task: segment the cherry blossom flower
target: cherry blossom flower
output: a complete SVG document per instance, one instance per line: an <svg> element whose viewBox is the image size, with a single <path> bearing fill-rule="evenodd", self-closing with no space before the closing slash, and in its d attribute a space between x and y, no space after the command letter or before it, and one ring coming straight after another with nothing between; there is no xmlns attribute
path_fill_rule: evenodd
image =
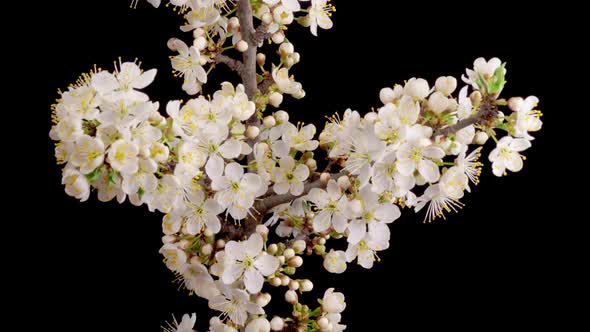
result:
<svg viewBox="0 0 590 332"><path fill-rule="evenodd" d="M225 284L231 284L243 276L244 284L246 288L249 292L254 294L261 291L264 281L263 276L268 276L275 272L279 266L279 261L276 257L263 253L263 238L257 233L253 233L248 240L241 242L229 241L225 247L225 256L224 271L222 275L222 279Z"/></svg>
<svg viewBox="0 0 590 332"><path fill-rule="evenodd" d="M507 169L513 172L517 172L521 170L523 166L523 157L518 153L525 150L531 146L530 141L520 138L513 138L509 136L506 136L499 140L495 149L490 152L489 159L492 163L493 174L499 177L506 174L505 170Z"/></svg>
<svg viewBox="0 0 590 332"><path fill-rule="evenodd" d="M284 194L288 192L295 196L299 196L303 193L304 187L303 183L309 175L309 168L302 164L296 164L295 160L289 156L280 159L279 162L280 167L275 167L272 172L272 178L274 182L273 191L278 194Z"/></svg>

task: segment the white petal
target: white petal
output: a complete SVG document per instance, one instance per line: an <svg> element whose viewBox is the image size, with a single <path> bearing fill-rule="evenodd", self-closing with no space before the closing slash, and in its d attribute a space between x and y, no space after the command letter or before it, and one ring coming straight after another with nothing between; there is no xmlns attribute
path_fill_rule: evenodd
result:
<svg viewBox="0 0 590 332"><path fill-rule="evenodd" d="M219 147L219 151L224 158L228 159L232 159L237 158L240 154L242 147L240 141L234 139L230 139L225 142Z"/></svg>
<svg viewBox="0 0 590 332"><path fill-rule="evenodd" d="M303 182L297 181L293 182L292 182L290 186L290 193L295 196L299 196L303 193L304 189L304 187Z"/></svg>
<svg viewBox="0 0 590 332"><path fill-rule="evenodd" d="M271 255L262 255L256 259L254 263L254 265L264 276L268 276L275 272L278 268L280 264L279 259Z"/></svg>
<svg viewBox="0 0 590 332"><path fill-rule="evenodd" d="M323 211L317 214L316 214L313 220L313 225L314 231L318 232L322 232L326 230L330 227L331 223L331 216L330 212L326 211Z"/></svg>
<svg viewBox="0 0 590 332"><path fill-rule="evenodd" d="M235 241L228 241L225 247L225 254L226 258L242 261L245 259L245 252L242 243L239 243Z"/></svg>
<svg viewBox="0 0 590 332"><path fill-rule="evenodd" d="M401 213L399 209L396 205L390 204L382 204L375 212L375 217L379 220L386 223L390 223L397 219L401 216Z"/></svg>
<svg viewBox="0 0 590 332"><path fill-rule="evenodd" d="M366 233L366 225L364 221L358 219L353 221L349 224L348 228L350 232L347 240L351 244L355 244L361 241L364 237Z"/></svg>
<svg viewBox="0 0 590 332"><path fill-rule="evenodd" d="M222 158L217 155L212 155L209 159L205 167L206 173L210 178L212 178L221 177L223 172L224 166L224 162Z"/></svg>
<svg viewBox="0 0 590 332"><path fill-rule="evenodd" d="M136 89L142 89L146 87L152 83L157 73L157 69L153 69L148 71L147 71L142 74L132 82L132 87Z"/></svg>
<svg viewBox="0 0 590 332"><path fill-rule="evenodd" d="M244 276L244 284L246 288L250 293L255 294L261 291L264 281L263 277L259 271L252 267L246 269Z"/></svg>
<svg viewBox="0 0 590 332"><path fill-rule="evenodd" d="M242 273L244 272L244 268L243 265L229 264L224 268L224 270L222 275L222 279L223 283L227 284L231 284L241 277Z"/></svg>
<svg viewBox="0 0 590 332"><path fill-rule="evenodd" d="M261 252L263 248L263 239L261 235L257 233L253 233L247 241L243 242L245 252L248 256L253 258L254 257L258 256Z"/></svg>
<svg viewBox="0 0 590 332"><path fill-rule="evenodd" d="M431 161L429 160L421 160L418 165L418 168L419 172L428 182L433 183L437 181L440 177L440 171L438 166Z"/></svg>

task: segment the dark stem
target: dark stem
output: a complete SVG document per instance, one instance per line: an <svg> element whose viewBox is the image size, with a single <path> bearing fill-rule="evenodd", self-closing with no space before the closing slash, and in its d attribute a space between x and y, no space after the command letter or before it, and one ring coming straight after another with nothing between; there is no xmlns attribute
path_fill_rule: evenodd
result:
<svg viewBox="0 0 590 332"><path fill-rule="evenodd" d="M455 124L450 126L439 129L434 133L433 137L438 136L447 136L471 125L484 123L492 121L498 112L497 107L495 103L495 99L491 97L484 97L480 106L479 111L475 114L469 117L459 121Z"/></svg>

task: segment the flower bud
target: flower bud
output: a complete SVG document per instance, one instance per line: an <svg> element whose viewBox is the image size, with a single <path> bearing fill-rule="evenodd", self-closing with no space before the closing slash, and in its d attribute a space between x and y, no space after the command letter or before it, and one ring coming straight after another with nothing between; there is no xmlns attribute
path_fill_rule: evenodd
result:
<svg viewBox="0 0 590 332"><path fill-rule="evenodd" d="M281 56L286 56L290 55L294 53L294 47L292 43L288 42L284 42L280 45L279 50L279 52Z"/></svg>
<svg viewBox="0 0 590 332"><path fill-rule="evenodd" d="M524 99L521 97L513 97L508 100L508 106L511 110L516 112L517 111L519 110L524 102Z"/></svg>
<svg viewBox="0 0 590 332"><path fill-rule="evenodd" d="M283 100L283 96L282 94L277 92L274 92L270 94L269 99L269 104L271 104L273 106L278 108L282 102Z"/></svg>
<svg viewBox="0 0 590 332"><path fill-rule="evenodd" d="M256 57L257 64L260 66L263 66L265 64L266 60L266 55L263 53L258 53Z"/></svg>
<svg viewBox="0 0 590 332"><path fill-rule="evenodd" d="M298 290L300 286L298 281L292 280L291 281L289 284L289 289L295 291L297 291Z"/></svg>
<svg viewBox="0 0 590 332"><path fill-rule="evenodd" d="M303 240L297 240L293 243L292 248L295 252L299 254L303 252L305 250L306 246L306 242Z"/></svg>
<svg viewBox="0 0 590 332"><path fill-rule="evenodd" d="M214 236L214 234L212 230L208 228L206 228L204 232L205 237L210 237Z"/></svg>
<svg viewBox="0 0 590 332"><path fill-rule="evenodd" d="M225 246L225 241L222 239L218 239L216 242L216 247L219 249L223 249Z"/></svg>
<svg viewBox="0 0 590 332"><path fill-rule="evenodd" d="M190 258L190 263L193 264L202 264L201 260L199 256L194 256Z"/></svg>
<svg viewBox="0 0 590 332"><path fill-rule="evenodd" d="M313 283L308 279L306 279L301 282L301 286L300 288L302 292L308 292L312 290L313 288Z"/></svg>
<svg viewBox="0 0 590 332"><path fill-rule="evenodd" d="M271 128L275 126L276 125L276 121L274 117L272 116L266 116L263 120L263 124L265 128Z"/></svg>
<svg viewBox="0 0 590 332"><path fill-rule="evenodd" d="M380 90L379 96L382 103L385 104L389 103L394 101L395 97L395 94L393 89L388 87L385 87Z"/></svg>
<svg viewBox="0 0 590 332"><path fill-rule="evenodd" d="M286 276L287 275L283 275L280 277L281 285L283 286L287 286L290 282L291 281L290 277Z"/></svg>
<svg viewBox="0 0 590 332"><path fill-rule="evenodd" d="M238 41L235 47L237 51L241 52L245 52L248 48L248 43L246 41L242 40Z"/></svg>
<svg viewBox="0 0 590 332"><path fill-rule="evenodd" d="M205 244L201 249L201 253L205 255L209 255L213 252L213 248L211 244Z"/></svg>
<svg viewBox="0 0 590 332"><path fill-rule="evenodd" d="M289 116L287 112L281 110L274 113L274 116L279 123L284 123L288 121L289 120Z"/></svg>
<svg viewBox="0 0 590 332"><path fill-rule="evenodd" d="M480 145L484 145L488 139L489 137L487 133L482 131L478 132L477 132L474 138L474 143Z"/></svg>
<svg viewBox="0 0 590 332"><path fill-rule="evenodd" d="M269 303L271 299L271 295L267 293L260 293L256 298L256 304L257 304L262 307L265 307Z"/></svg>
<svg viewBox="0 0 590 332"><path fill-rule="evenodd" d="M271 244L267 247L267 251L269 254L273 255L278 251L278 247L275 243Z"/></svg>
<svg viewBox="0 0 590 332"><path fill-rule="evenodd" d="M228 31L231 32L237 32L240 27L240 24L239 19L235 16L233 17L231 17L228 22Z"/></svg>
<svg viewBox="0 0 590 332"><path fill-rule="evenodd" d="M328 330L330 322L329 321L326 317L322 317L316 321L321 330Z"/></svg>
<svg viewBox="0 0 590 332"><path fill-rule="evenodd" d="M270 327L270 322L265 318L260 317L253 320L246 326L245 331L246 332L270 332L271 326Z"/></svg>
<svg viewBox="0 0 590 332"><path fill-rule="evenodd" d="M305 165L310 169L310 172L315 172L313 171L317 170L317 163L315 159L308 159L305 161Z"/></svg>
<svg viewBox="0 0 590 332"><path fill-rule="evenodd" d="M285 298L286 302L291 303L289 304L294 304L298 302L298 296L296 292L292 290L288 290L285 294Z"/></svg>
<svg viewBox="0 0 590 332"><path fill-rule="evenodd" d="M300 53L296 52L295 52L290 55L291 60L292 58L295 64L300 62Z"/></svg>
<svg viewBox="0 0 590 332"><path fill-rule="evenodd" d="M472 104L478 104L481 102L482 98L481 92L479 91L473 91L470 95L470 97Z"/></svg>
<svg viewBox="0 0 590 332"><path fill-rule="evenodd" d="M263 14L261 18L262 22L266 25L270 25L272 23L273 19L273 17L271 13L269 12L267 12Z"/></svg>
<svg viewBox="0 0 590 332"><path fill-rule="evenodd" d="M271 329L274 331L279 331L283 330L284 326L284 322L283 319L277 316L274 316L270 323L271 325Z"/></svg>
<svg viewBox="0 0 590 332"><path fill-rule="evenodd" d="M292 67L295 63L293 59L291 57L287 57L284 62L286 67L288 68Z"/></svg>
<svg viewBox="0 0 590 332"><path fill-rule="evenodd" d="M429 86L427 81L421 78L415 79L417 78L411 78L406 84L404 88L404 93L412 97L419 98L424 98L428 96L429 92Z"/></svg>
<svg viewBox="0 0 590 332"><path fill-rule="evenodd" d="M271 35L271 40L276 44L280 44L284 41L285 37L284 33L283 33L280 31Z"/></svg>
<svg viewBox="0 0 590 332"><path fill-rule="evenodd" d="M374 112L370 112L366 114L365 114L364 118L366 122L372 124L376 122L378 118L378 114Z"/></svg>
<svg viewBox="0 0 590 332"><path fill-rule="evenodd" d="M351 183L349 177L345 175L343 175L337 179L337 183L342 190L347 190L349 187L350 189Z"/></svg>
<svg viewBox="0 0 590 332"><path fill-rule="evenodd" d="M250 139L254 139L255 138L259 135L260 131L260 129L256 126L249 126L246 131L246 132L245 136Z"/></svg>
<svg viewBox="0 0 590 332"><path fill-rule="evenodd" d="M303 265L303 260L301 256L295 256L291 258L290 258L288 262L288 264L290 267L294 267L297 268Z"/></svg>
<svg viewBox="0 0 590 332"><path fill-rule="evenodd" d="M457 81L454 77L450 76L445 76L447 77L440 77L436 80L435 85L435 89L440 92L446 96L448 96L454 92L457 86Z"/></svg>
<svg viewBox="0 0 590 332"><path fill-rule="evenodd" d="M274 277L269 280L270 285L275 286L273 287L277 287L281 285L282 283L281 284L281 279L277 277Z"/></svg>
<svg viewBox="0 0 590 332"><path fill-rule="evenodd" d="M285 250L283 254L287 260L288 259L289 259L293 257L294 255L295 257L295 252L292 248L289 248L285 249Z"/></svg>
<svg viewBox="0 0 590 332"><path fill-rule="evenodd" d="M321 183L325 185L328 183L331 178L331 175L329 173L325 172L323 173L321 173L320 178Z"/></svg>
<svg viewBox="0 0 590 332"><path fill-rule="evenodd" d="M442 92L436 91L429 97L428 104L429 109L438 114L446 110L448 106L448 100L444 95Z"/></svg>
<svg viewBox="0 0 590 332"><path fill-rule="evenodd" d="M202 50L206 48L207 46L207 41L205 37L201 36L198 37L193 40L193 46L199 50Z"/></svg>
<svg viewBox="0 0 590 332"><path fill-rule="evenodd" d="M260 224L256 226L256 232L262 236L263 238L267 236L268 236L269 231L268 227L262 224Z"/></svg>

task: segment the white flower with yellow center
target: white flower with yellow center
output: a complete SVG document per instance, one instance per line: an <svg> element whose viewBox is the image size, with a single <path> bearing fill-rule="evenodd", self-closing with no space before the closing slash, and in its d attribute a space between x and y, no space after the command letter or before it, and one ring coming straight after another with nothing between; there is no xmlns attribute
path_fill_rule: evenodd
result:
<svg viewBox="0 0 590 332"><path fill-rule="evenodd" d="M276 194L285 194L288 192L295 196L303 194L304 186L303 182L309 177L309 169L306 165L300 164L296 164L295 160L292 157L288 156L280 159L279 162L280 167L275 167L272 172L271 176L273 181L275 182L273 188Z"/></svg>
<svg viewBox="0 0 590 332"><path fill-rule="evenodd" d="M375 135L373 127L368 126L363 130L358 132L352 138L352 151L346 161L345 168L350 174L358 175L362 187L366 185L369 181L373 171L372 167L373 163L380 159L383 155L387 144L384 142Z"/></svg>
<svg viewBox="0 0 590 332"><path fill-rule="evenodd" d="M259 175L252 173L244 174L244 170L240 164L234 162L226 165L224 175L212 177L211 187L215 192L215 200L236 220L244 219L247 215L254 202L255 198L265 193L266 189Z"/></svg>
<svg viewBox="0 0 590 332"><path fill-rule="evenodd" d="M323 29L332 29L333 23L330 17L335 10L335 7L329 3L329 0L312 0L312 4L309 10L309 24L311 32L314 36L317 36L317 28L318 26Z"/></svg>
<svg viewBox="0 0 590 332"><path fill-rule="evenodd" d="M65 142L73 142L80 136L84 134L82 127L82 119L75 117L67 117L60 121L50 132L50 137L55 140L59 140Z"/></svg>
<svg viewBox="0 0 590 332"><path fill-rule="evenodd" d="M439 184L434 184L427 188L422 196L417 199L417 203L415 207L415 212L419 212L427 203L428 205L427 211L425 217L424 222L430 222L439 217L446 219L444 215L445 212L456 212L464 205L456 199L449 196L446 192L442 190Z"/></svg>
<svg viewBox="0 0 590 332"><path fill-rule="evenodd" d="M332 249L324 258L323 265L325 269L329 272L337 274L343 273L347 269L346 257L345 252L340 250L336 251Z"/></svg>
<svg viewBox="0 0 590 332"><path fill-rule="evenodd" d="M225 249L225 255L224 270L221 279L226 284L231 284L243 277L244 284L246 288L250 293L255 294L261 291L264 281L264 276L268 276L272 274L276 271L280 264L278 258L267 254L263 250L264 239L257 233L253 233L248 240L241 242L231 241L226 244Z"/></svg>
<svg viewBox="0 0 590 332"><path fill-rule="evenodd" d="M173 244L164 244L162 248L158 251L164 256L164 260L167 267L172 271L177 272L181 272L188 259L186 253L175 245Z"/></svg>
<svg viewBox="0 0 590 332"><path fill-rule="evenodd" d="M180 323L176 321L176 318L174 318L172 323L168 323L168 327L164 327L164 332L194 332L193 328L195 323L196 323L196 315L194 312L190 317L188 314L184 314Z"/></svg>
<svg viewBox="0 0 590 332"><path fill-rule="evenodd" d="M246 323L248 317L248 313L256 315L261 315L265 313L261 306L251 301L248 293L241 289L233 288L218 281L216 284L222 294L214 297L209 300L209 308L222 312L222 318L228 316L234 324L243 325Z"/></svg>
<svg viewBox="0 0 590 332"><path fill-rule="evenodd" d="M311 124L304 126L299 129L291 123L285 123L283 129L282 140L290 147L302 152L315 150L319 146L319 142L317 140L313 140L316 130L315 126Z"/></svg>
<svg viewBox="0 0 590 332"><path fill-rule="evenodd" d="M313 229L317 232L323 232L327 230L332 226L337 233L342 233L346 230L347 224L347 218L343 212L345 211L348 200L341 190L335 180L329 180L325 190L318 188L312 188L306 198L306 199L312 202L318 209L313 219Z"/></svg>
<svg viewBox="0 0 590 332"><path fill-rule="evenodd" d="M301 9L298 0L264 0L262 1L270 6L274 6L280 3L291 11L295 12L300 10Z"/></svg>
<svg viewBox="0 0 590 332"><path fill-rule="evenodd" d="M295 81L293 77L289 75L288 68L274 68L272 73L272 77L275 83L281 92L296 96L304 93L302 87L301 83Z"/></svg>
<svg viewBox="0 0 590 332"><path fill-rule="evenodd" d="M427 181L433 183L437 181L440 177L440 172L439 168L435 162L441 159L445 156L445 152L439 147L432 145L425 146L420 142L413 143L403 143L396 152L396 156L398 160L397 169L402 175L408 176L412 176L416 170Z"/></svg>
<svg viewBox="0 0 590 332"><path fill-rule="evenodd" d="M109 150L107 160L113 169L124 174L132 174L136 173L139 169L139 161L138 157L139 149L137 144L131 141L120 139L112 144Z"/></svg>
<svg viewBox="0 0 590 332"><path fill-rule="evenodd" d="M339 292L334 292L334 288L330 288L326 290L326 291L321 302L322 307L322 311L328 313L340 313L344 311L346 307L346 304L344 294Z"/></svg>
<svg viewBox="0 0 590 332"><path fill-rule="evenodd" d="M379 234L387 237L388 242L390 233L387 224L391 223L401 216L401 212L397 206L389 203L380 203L378 195L372 191L368 186L360 190L359 194L362 206L361 212L357 219L351 221L348 226L349 233L347 241L351 244L355 244L362 240L368 234L374 235Z"/></svg>
<svg viewBox="0 0 590 332"><path fill-rule="evenodd" d="M70 161L75 166L80 167L80 172L84 174L88 174L98 167L103 164L105 148L103 142L100 140L87 135L83 135L76 140Z"/></svg>
<svg viewBox="0 0 590 332"><path fill-rule="evenodd" d="M542 122L540 118L543 114L539 111L534 109L538 104L539 101L537 97L533 96L530 96L523 100L521 98L517 99L516 106L517 110L516 111L515 137L525 138L529 140L535 139L527 132L532 132L540 130L542 126Z"/></svg>
<svg viewBox="0 0 590 332"><path fill-rule="evenodd" d="M475 60L473 70L469 69L466 69L467 76L462 76L462 80L466 83L472 85L474 89L481 89L484 87L479 87L476 82L480 78L484 80L487 80L493 76L495 72L501 65L501 60L497 58L493 58L488 61L487 62L485 58L481 57Z"/></svg>
<svg viewBox="0 0 590 332"><path fill-rule="evenodd" d="M215 0L194 0L190 1L174 0L179 6L188 5L191 10L186 16L188 24L181 27L181 30L187 32L199 28L206 28L216 23L221 17L219 10L215 7Z"/></svg>
<svg viewBox="0 0 590 332"><path fill-rule="evenodd" d="M63 173L62 182L65 186L65 190L67 194L78 199L83 202L87 200L89 196L90 192L90 186L85 176L77 170L70 168L66 168Z"/></svg>
<svg viewBox="0 0 590 332"><path fill-rule="evenodd" d="M190 95L196 95L201 89L201 84L206 83L207 81L207 74L203 67L202 68L203 62L199 51L195 46L188 47L182 40L176 40L175 43L179 54L171 59L173 69L174 69L177 75L184 78L184 82L182 88Z"/></svg>
<svg viewBox="0 0 590 332"><path fill-rule="evenodd" d="M530 141L522 138L514 138L510 136L506 136L499 140L495 149L490 152L489 159L492 163L492 167L494 175L499 176L506 175L506 169L516 173L522 169L524 156L520 156L519 152L523 151L530 147L531 145Z"/></svg>
<svg viewBox="0 0 590 332"><path fill-rule="evenodd" d="M441 176L439 184L440 190L448 197L457 200L461 199L464 195L464 191L468 188L469 177L465 174L464 170L457 166L453 166L445 171L443 175Z"/></svg>
<svg viewBox="0 0 590 332"><path fill-rule="evenodd" d="M386 191L392 192L395 197L403 197L415 186L416 182L415 177L401 174L397 169L397 160L395 152L388 152L385 156L375 163L373 167L373 172L371 180L373 192L382 193Z"/></svg>

